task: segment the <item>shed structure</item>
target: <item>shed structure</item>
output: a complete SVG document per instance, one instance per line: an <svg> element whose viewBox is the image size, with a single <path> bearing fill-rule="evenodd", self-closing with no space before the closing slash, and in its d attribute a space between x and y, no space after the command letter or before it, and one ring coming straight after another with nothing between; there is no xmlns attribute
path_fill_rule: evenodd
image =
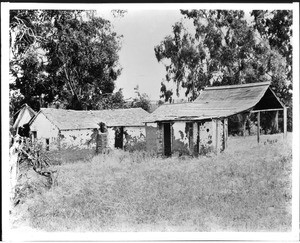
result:
<svg viewBox="0 0 300 243"><path fill-rule="evenodd" d="M118 148L122 149L129 146L133 146L137 143L145 141L145 126L142 119L147 116L149 113L140 108L106 110L84 111L71 110L48 108L42 108L39 112L30 122L30 127L32 138L35 141L40 143L47 150L53 150L73 147L80 148L90 148L99 151L106 148Z"/></svg>
<svg viewBox="0 0 300 243"><path fill-rule="evenodd" d="M36 114L36 113L31 107L26 104L24 104L21 108L15 115L17 115L17 117L13 125L13 129L18 135L18 132L19 128L28 123Z"/></svg>
<svg viewBox="0 0 300 243"><path fill-rule="evenodd" d="M260 125L260 112L265 111L273 111L277 112L283 109L284 123L284 134L286 134L286 108L275 94L270 87L270 82L255 83L238 85L208 87L201 91L199 96L194 102L177 104L166 104L159 107L145 120L146 126L147 148L150 150L155 150L159 154L169 156L175 152L195 155L207 152L212 150L218 152L227 148L228 128L228 117L245 112L257 113L258 141L259 143Z"/></svg>

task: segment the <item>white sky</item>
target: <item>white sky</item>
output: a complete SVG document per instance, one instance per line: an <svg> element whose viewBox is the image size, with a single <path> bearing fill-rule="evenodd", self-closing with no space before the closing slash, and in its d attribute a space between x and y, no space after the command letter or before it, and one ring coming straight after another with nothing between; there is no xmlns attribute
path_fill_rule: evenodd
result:
<svg viewBox="0 0 300 243"><path fill-rule="evenodd" d="M163 64L158 62L155 56L154 47L160 43L164 38L166 36L172 33L172 26L183 17L178 10L128 10L124 17L118 18L113 18L111 14L99 11L99 15L110 20L114 26L114 29L118 34L123 35L122 44L122 48L119 54L119 61L123 69L121 74L117 80L117 88L123 88L124 97L127 98L134 96L134 88L138 85L141 92L143 93L147 93L151 99L159 99L161 82L165 75L165 69Z"/></svg>
<svg viewBox="0 0 300 243"><path fill-rule="evenodd" d="M154 47L159 44L168 35L172 35L172 27L176 22L181 20L183 17L179 9L165 9L161 10L157 9L148 10L142 9L129 9L124 17L114 18L109 10L98 10L98 15L111 21L114 27L114 29L119 35L123 35L121 51L119 53L119 61L123 69L121 74L116 81L117 89L123 88L123 93L125 98L135 97L134 89L138 84L141 93L147 93L151 100L158 100L160 95L160 90L161 84L166 74L165 68L163 64L158 62L155 56ZM189 20L184 20L185 26L188 27L188 26L192 27L192 22ZM180 92L180 98L185 98L183 88ZM173 91L175 96L175 85L173 84ZM250 17L246 9L246 17ZM172 86L170 81L168 87ZM177 97L172 97L176 99Z"/></svg>

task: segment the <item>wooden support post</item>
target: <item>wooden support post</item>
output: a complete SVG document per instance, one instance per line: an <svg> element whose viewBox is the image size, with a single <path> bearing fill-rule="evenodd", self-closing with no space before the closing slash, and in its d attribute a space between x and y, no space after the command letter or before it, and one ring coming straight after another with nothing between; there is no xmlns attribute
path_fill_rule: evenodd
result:
<svg viewBox="0 0 300 243"><path fill-rule="evenodd" d="M218 136L219 130L219 125L218 127L219 120L217 119L215 120L216 124L216 128L215 132L216 136L215 135L216 143L215 141L216 147L216 152L219 153L220 152L219 147L219 140L218 142L219 138L219 134Z"/></svg>
<svg viewBox="0 0 300 243"><path fill-rule="evenodd" d="M193 134L193 124L192 122L188 122L187 121L186 126L188 126L188 135L189 147L189 151L190 155L193 155L194 151L194 147Z"/></svg>
<svg viewBox="0 0 300 243"><path fill-rule="evenodd" d="M244 118L243 125L243 137L245 137L246 131L246 125L248 118L248 114L247 114L242 118Z"/></svg>
<svg viewBox="0 0 300 243"><path fill-rule="evenodd" d="M284 139L286 139L287 135L287 108L288 107L284 106L283 115L283 122L284 120L283 124L284 128L283 126L284 135Z"/></svg>
<svg viewBox="0 0 300 243"><path fill-rule="evenodd" d="M227 147L228 133L228 120L226 117L223 122L223 149L224 151Z"/></svg>
<svg viewBox="0 0 300 243"><path fill-rule="evenodd" d="M278 122L278 115L279 111L276 111L275 114L275 123L274 121L275 125L274 123L276 132L277 133L279 129Z"/></svg>
<svg viewBox="0 0 300 243"><path fill-rule="evenodd" d="M260 140L260 112L258 112L257 115L257 141L259 144Z"/></svg>

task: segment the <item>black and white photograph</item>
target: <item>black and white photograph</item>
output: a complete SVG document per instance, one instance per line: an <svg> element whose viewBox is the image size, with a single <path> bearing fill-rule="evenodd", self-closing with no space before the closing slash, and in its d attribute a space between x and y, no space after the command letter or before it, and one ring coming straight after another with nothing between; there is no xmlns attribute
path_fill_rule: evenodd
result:
<svg viewBox="0 0 300 243"><path fill-rule="evenodd" d="M2 236L4 241L36 241L161 240L299 240L299 3L276 4L73 4L1 3L1 57L2 203Z"/></svg>

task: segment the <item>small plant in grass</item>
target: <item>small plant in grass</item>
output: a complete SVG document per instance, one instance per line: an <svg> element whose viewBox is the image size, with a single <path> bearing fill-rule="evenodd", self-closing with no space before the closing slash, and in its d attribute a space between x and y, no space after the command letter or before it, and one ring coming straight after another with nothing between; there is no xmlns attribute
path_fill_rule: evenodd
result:
<svg viewBox="0 0 300 243"><path fill-rule="evenodd" d="M212 146L208 146L202 145L200 147L199 153L200 155L204 155L204 156L208 155L213 152L213 150Z"/></svg>

